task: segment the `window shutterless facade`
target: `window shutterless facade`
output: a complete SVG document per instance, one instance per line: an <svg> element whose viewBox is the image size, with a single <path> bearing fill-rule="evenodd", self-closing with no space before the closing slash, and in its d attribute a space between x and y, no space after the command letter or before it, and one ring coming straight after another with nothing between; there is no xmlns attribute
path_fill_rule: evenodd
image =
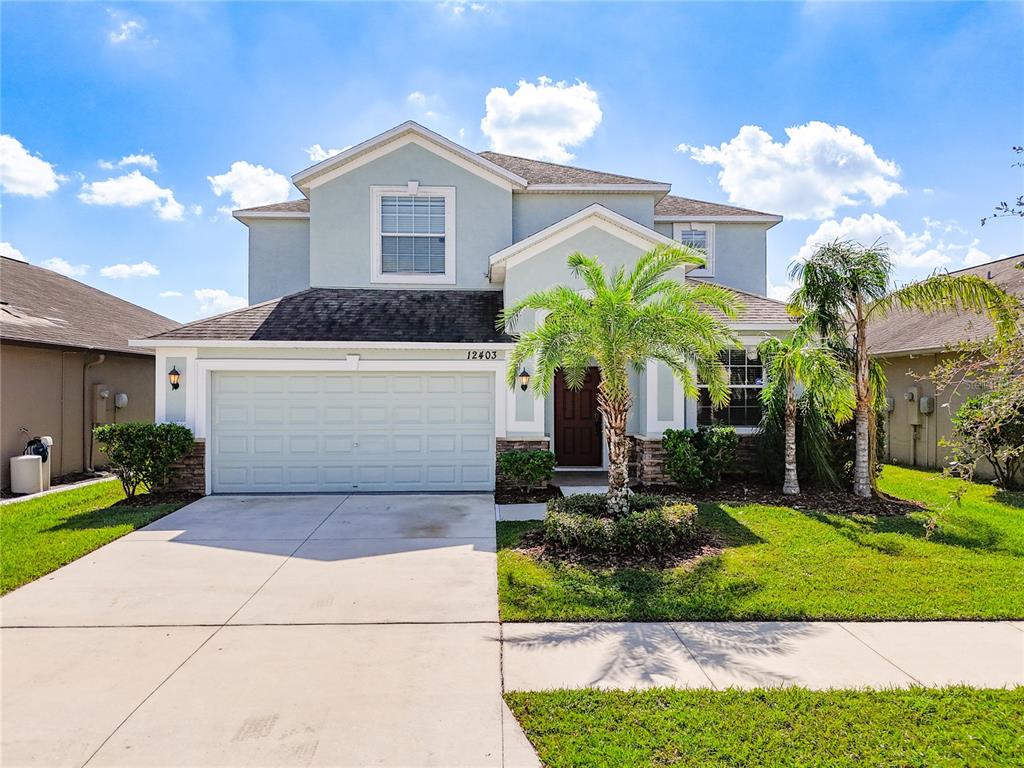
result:
<svg viewBox="0 0 1024 768"><path fill-rule="evenodd" d="M722 352L720 358L729 371L730 389L730 400L728 405L719 409L713 408L707 388L703 384L699 385L699 396L697 410L697 422L699 426L716 424L737 427L751 428L759 426L762 414L761 393L763 386L763 367L759 356L749 357L746 350L731 349Z"/></svg>
<svg viewBox="0 0 1024 768"><path fill-rule="evenodd" d="M683 244L702 252L706 260L706 267L692 270L689 274L695 276L714 276L715 227L714 223L692 223L674 222L673 227L673 239Z"/></svg>
<svg viewBox="0 0 1024 768"><path fill-rule="evenodd" d="M455 284L455 189L448 187L421 187L412 182L406 187L372 187L373 214L371 282Z"/></svg>

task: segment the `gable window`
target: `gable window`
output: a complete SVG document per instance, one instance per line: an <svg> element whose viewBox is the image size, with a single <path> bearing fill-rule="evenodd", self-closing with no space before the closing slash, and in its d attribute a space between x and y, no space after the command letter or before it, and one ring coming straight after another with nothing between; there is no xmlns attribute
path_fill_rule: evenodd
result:
<svg viewBox="0 0 1024 768"><path fill-rule="evenodd" d="M405 187L373 187L372 266L372 282L428 283L455 283L454 226L454 189L449 187L421 187L415 182L411 182Z"/></svg>
<svg viewBox="0 0 1024 768"><path fill-rule="evenodd" d="M697 426L714 425L722 425L740 428L755 428L759 426L762 414L761 391L763 387L763 369L761 360L752 347L751 354L742 349L731 349L723 351L719 357L728 370L730 386L730 399L728 405L719 409L713 407L707 387L698 382L699 394L697 409Z"/></svg>
<svg viewBox="0 0 1024 768"><path fill-rule="evenodd" d="M711 223L690 223L674 222L673 227L673 239L682 244L693 248L701 252L705 257L707 266L692 270L688 273L695 276L714 276L714 245L715 225Z"/></svg>

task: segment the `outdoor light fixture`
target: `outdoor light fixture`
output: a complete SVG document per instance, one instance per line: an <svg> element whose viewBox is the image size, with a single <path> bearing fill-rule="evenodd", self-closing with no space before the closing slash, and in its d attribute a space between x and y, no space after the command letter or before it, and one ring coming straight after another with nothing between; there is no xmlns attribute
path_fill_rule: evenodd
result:
<svg viewBox="0 0 1024 768"><path fill-rule="evenodd" d="M526 391L529 385L530 379L530 375L524 367L517 377L521 390Z"/></svg>
<svg viewBox="0 0 1024 768"><path fill-rule="evenodd" d="M172 390L176 390L179 389L180 383L180 374L177 370L175 365L168 374L168 379Z"/></svg>

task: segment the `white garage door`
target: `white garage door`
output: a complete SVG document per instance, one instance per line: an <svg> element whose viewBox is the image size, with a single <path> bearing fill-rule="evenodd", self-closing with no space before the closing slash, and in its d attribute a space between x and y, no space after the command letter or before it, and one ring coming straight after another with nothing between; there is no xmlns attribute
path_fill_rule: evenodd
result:
<svg viewBox="0 0 1024 768"><path fill-rule="evenodd" d="M219 372L213 374L211 433L212 490L219 493L278 492L492 490L494 482L494 373L289 373Z"/></svg>

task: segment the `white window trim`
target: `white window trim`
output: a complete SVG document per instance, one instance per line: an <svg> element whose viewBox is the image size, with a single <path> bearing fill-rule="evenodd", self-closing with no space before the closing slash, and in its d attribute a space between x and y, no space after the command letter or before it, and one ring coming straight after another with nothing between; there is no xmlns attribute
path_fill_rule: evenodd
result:
<svg viewBox="0 0 1024 768"><path fill-rule="evenodd" d="M456 281L456 231L455 224L456 192L454 187L436 187L420 186L416 181L411 181L405 186L371 186L371 226L370 269L371 283L412 284L431 284L454 285ZM445 272L441 274L383 273L382 268L381 239L381 200L383 196L426 197L443 197L445 201Z"/></svg>
<svg viewBox="0 0 1024 768"><path fill-rule="evenodd" d="M715 224L708 222L674 222L672 239L678 243L682 232L695 230L707 232L707 251L706 256L707 264L705 268L696 268L687 274L697 277L705 276L713 277L715 273Z"/></svg>

